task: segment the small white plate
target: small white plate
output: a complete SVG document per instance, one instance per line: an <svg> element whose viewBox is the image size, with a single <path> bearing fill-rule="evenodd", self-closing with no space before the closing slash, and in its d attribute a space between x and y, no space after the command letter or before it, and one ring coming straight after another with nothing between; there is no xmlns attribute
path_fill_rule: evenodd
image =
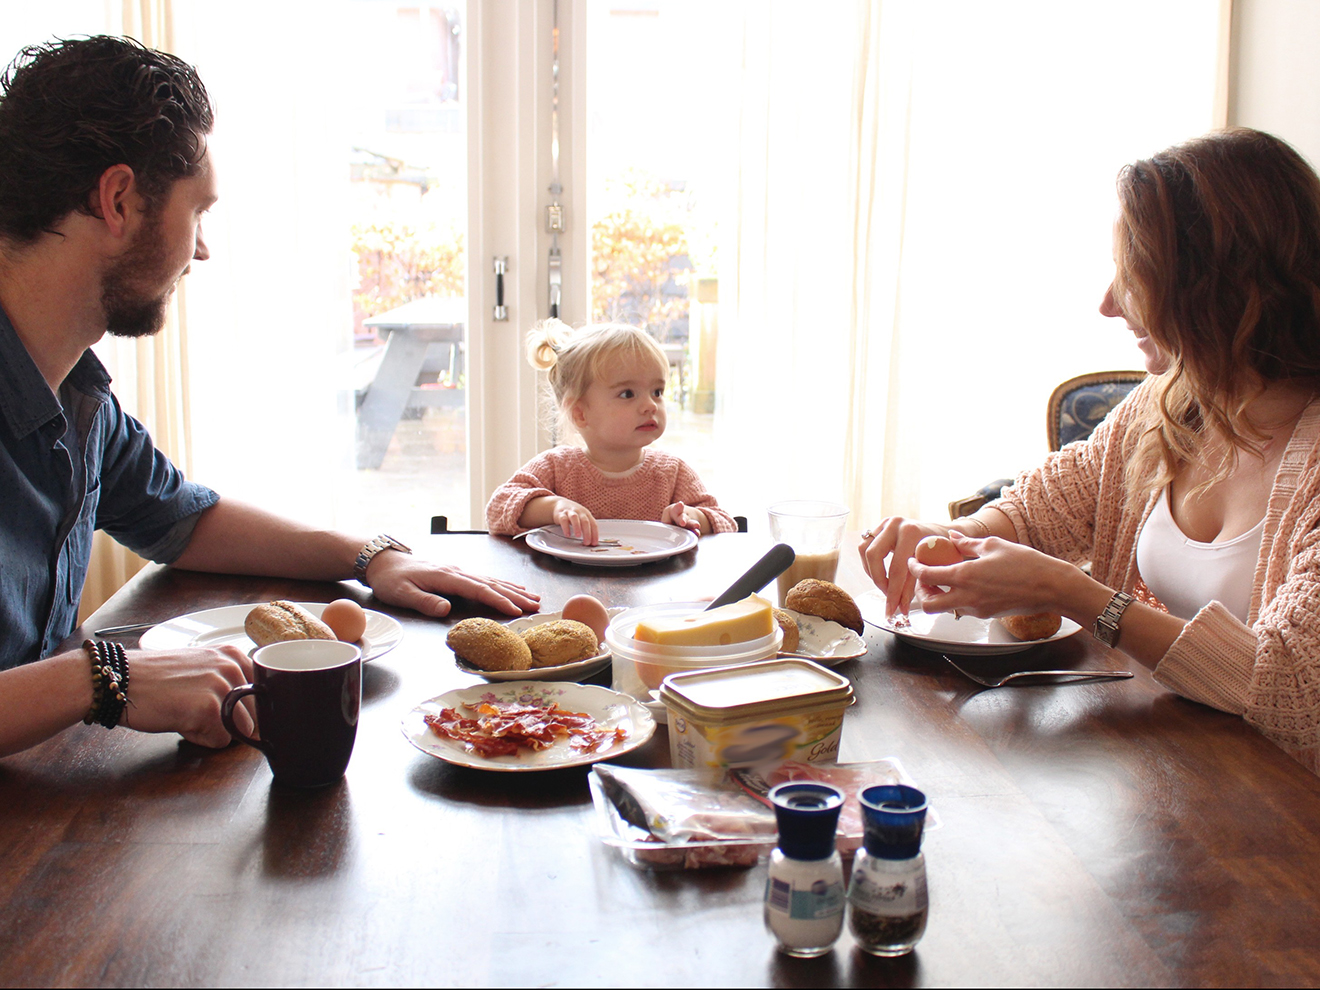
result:
<svg viewBox="0 0 1320 990"><path fill-rule="evenodd" d="M565 537L558 526L546 526L529 532L526 538L527 545L540 552L576 563L616 567L634 566L668 558L685 552L697 546L698 538L692 531L658 522L639 520L598 520L599 538L620 541L620 546L604 545L585 547L580 540Z"/></svg>
<svg viewBox="0 0 1320 990"><path fill-rule="evenodd" d="M646 743L655 732L655 722L649 713L631 697L603 687L559 682L549 683L528 680L475 686L450 691L422 703L404 716L400 726L406 739L422 752L458 766L506 772L525 772L583 766L618 757ZM563 710L591 715L602 729L623 728L627 734L623 740L595 752L583 753L572 750L565 739L542 751L523 749L516 755L488 758L469 752L462 743L439 736L426 725L425 716L479 701L547 704L553 702Z"/></svg>
<svg viewBox="0 0 1320 990"><path fill-rule="evenodd" d="M568 664L517 671L484 671L455 657L455 664L462 671L480 676L489 682L503 682L525 680L533 677L540 681L578 681L597 673L609 664L612 654L606 649L595 656ZM562 612L532 614L506 623L511 630L521 635L535 626L562 618ZM626 607L613 607L606 610L610 619L625 611Z"/></svg>
<svg viewBox="0 0 1320 990"><path fill-rule="evenodd" d="M1016 653L1034 646L1063 639L1076 633L1082 627L1065 617L1059 630L1052 636L1044 639L1025 641L1016 639L998 621L967 616L957 619L950 613L926 613L914 608L909 614L907 624L892 621L884 617L885 600L881 597L866 595L857 600L865 619L916 647L930 651L968 656L984 656Z"/></svg>
<svg viewBox="0 0 1320 990"><path fill-rule="evenodd" d="M784 609L796 620L799 630L799 647L789 655L806 657L826 667L832 667L847 660L863 656L867 653L867 647L862 637L841 624L812 615L798 612L791 609Z"/></svg>
<svg viewBox="0 0 1320 990"><path fill-rule="evenodd" d="M251 610L262 602L205 610L180 616L157 625L143 633L139 641L141 649L165 650L186 647L216 647L226 645L234 646L247 653L256 646L244 631L244 621ZM367 622L362 638L357 645L361 648L364 662L376 659L393 649L403 638L402 625L392 617L373 610L365 610ZM318 619L322 615L327 603L296 602Z"/></svg>

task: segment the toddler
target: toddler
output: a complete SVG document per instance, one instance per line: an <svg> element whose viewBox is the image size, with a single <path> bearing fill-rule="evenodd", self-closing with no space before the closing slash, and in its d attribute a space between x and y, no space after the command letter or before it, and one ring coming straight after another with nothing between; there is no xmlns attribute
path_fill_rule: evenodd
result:
<svg viewBox="0 0 1320 990"><path fill-rule="evenodd" d="M584 447L560 445L534 458L493 494L485 510L490 533L509 535L552 523L590 547L598 542L597 518L654 520L689 529L700 535L737 530L732 517L717 506L693 470L678 457L650 448L666 429L664 394L669 364L665 353L650 336L638 328L616 324L590 326L576 332L554 319L538 324L528 336L528 359L535 368L547 371L563 434L570 428L580 436Z"/></svg>

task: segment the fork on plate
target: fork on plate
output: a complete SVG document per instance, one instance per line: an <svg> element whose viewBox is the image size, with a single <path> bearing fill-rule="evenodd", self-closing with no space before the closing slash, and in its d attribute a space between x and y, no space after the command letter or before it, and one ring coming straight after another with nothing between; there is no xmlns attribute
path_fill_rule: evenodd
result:
<svg viewBox="0 0 1320 990"><path fill-rule="evenodd" d="M1135 675L1130 671L1086 670L1038 670L1014 672L996 679L987 678L971 672L958 665L946 655L941 654L942 658L963 676L986 688L995 688L1005 686L1022 679L1046 677L1066 679L1049 682L1063 684L1105 680L1130 678Z"/></svg>
<svg viewBox="0 0 1320 990"><path fill-rule="evenodd" d="M598 538L597 546L617 547L622 546L621 540L614 538L603 538ZM513 540L524 539L531 533L538 531L534 529L532 530L526 530L512 537ZM565 537L565 539L574 539L580 542L582 538L580 537Z"/></svg>

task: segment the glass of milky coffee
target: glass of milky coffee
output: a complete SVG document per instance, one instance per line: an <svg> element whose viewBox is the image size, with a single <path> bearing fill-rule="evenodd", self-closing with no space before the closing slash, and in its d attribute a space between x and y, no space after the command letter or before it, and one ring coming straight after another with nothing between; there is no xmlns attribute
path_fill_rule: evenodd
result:
<svg viewBox="0 0 1320 990"><path fill-rule="evenodd" d="M841 544L850 510L844 505L827 501L805 500L775 502L768 510L772 539L790 546L796 554L795 563L778 577L779 603L781 607L789 590L800 581L809 578L833 581L836 574Z"/></svg>

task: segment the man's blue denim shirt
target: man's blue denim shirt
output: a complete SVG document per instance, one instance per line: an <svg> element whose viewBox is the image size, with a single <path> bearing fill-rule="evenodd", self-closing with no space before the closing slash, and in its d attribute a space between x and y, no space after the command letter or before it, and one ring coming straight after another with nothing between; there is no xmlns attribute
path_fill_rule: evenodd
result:
<svg viewBox="0 0 1320 990"><path fill-rule="evenodd" d="M180 471L154 447L142 424L124 413L109 388L109 374L90 350L84 353L61 386L57 400L4 312L0 310L0 567L0 670L47 656L75 628L82 587L87 572L94 528L99 528L147 559L169 564L184 551L200 513L220 498L206 487L186 481Z"/></svg>

